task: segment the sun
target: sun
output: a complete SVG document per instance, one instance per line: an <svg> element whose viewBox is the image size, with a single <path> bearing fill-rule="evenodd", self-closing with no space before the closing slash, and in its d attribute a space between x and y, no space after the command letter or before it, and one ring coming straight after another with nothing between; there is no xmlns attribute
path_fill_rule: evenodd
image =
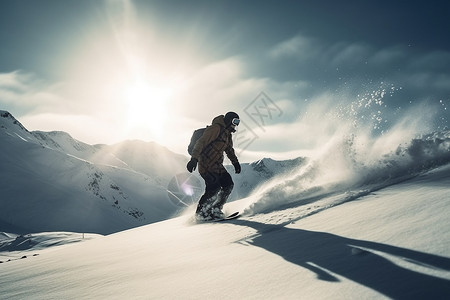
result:
<svg viewBox="0 0 450 300"><path fill-rule="evenodd" d="M124 97L127 109L127 126L129 131L149 131L152 135L157 136L161 135L167 118L168 102L172 92L169 88L153 86L143 80L137 80L124 89Z"/></svg>

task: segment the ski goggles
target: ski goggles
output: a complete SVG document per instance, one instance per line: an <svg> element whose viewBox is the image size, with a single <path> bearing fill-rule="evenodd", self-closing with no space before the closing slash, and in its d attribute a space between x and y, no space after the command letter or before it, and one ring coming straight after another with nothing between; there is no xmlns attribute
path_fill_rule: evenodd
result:
<svg viewBox="0 0 450 300"><path fill-rule="evenodd" d="M231 122L232 125L237 126L240 124L240 119L238 118L233 118Z"/></svg>

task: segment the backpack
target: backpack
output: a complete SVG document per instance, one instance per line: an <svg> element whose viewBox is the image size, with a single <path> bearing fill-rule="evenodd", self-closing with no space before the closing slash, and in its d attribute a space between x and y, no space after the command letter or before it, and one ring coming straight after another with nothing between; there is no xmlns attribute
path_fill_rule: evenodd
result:
<svg viewBox="0 0 450 300"><path fill-rule="evenodd" d="M188 152L191 156L195 145L198 140L203 134L206 128L201 128L196 130L195 130L192 135L190 142L188 146Z"/></svg>
<svg viewBox="0 0 450 300"><path fill-rule="evenodd" d="M195 130L192 135L190 142L188 146L188 152L191 156L195 145L198 140L203 134L206 129L206 127L204 128L200 128ZM223 128L221 126L220 132L217 138L211 142L208 146L210 145L220 138L223 132Z"/></svg>

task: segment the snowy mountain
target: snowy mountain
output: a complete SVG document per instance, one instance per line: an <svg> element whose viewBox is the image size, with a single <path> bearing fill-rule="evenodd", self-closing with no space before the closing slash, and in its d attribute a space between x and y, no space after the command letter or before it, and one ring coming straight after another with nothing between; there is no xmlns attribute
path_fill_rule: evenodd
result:
<svg viewBox="0 0 450 300"><path fill-rule="evenodd" d="M1 202L0 223L3 231L12 232L68 231L109 233L168 218L175 209L167 199L165 188L159 184L157 179L119 165L124 163L116 159L116 164L108 164L111 160L104 164L95 163L95 160L107 156L101 149L78 142L65 133L53 133L29 132L16 120L9 113L1 112L1 129L0 136L2 147L0 153Z"/></svg>
<svg viewBox="0 0 450 300"><path fill-rule="evenodd" d="M177 154L157 144L134 140L112 145L89 145L74 139L67 133L58 131L48 132L36 131L30 132L8 112L0 111L0 182L0 232L21 233L56 231L86 232L107 234L167 219L174 216L187 207L170 199L168 195L169 182L176 176L186 174L185 165L188 160L186 156ZM302 159L278 163L268 158L252 164L243 164L243 176L235 176L236 188L231 200L248 196L256 187L278 174L288 172L300 164ZM203 191L202 179L196 174L199 185L198 193L192 196L189 204L196 202Z"/></svg>
<svg viewBox="0 0 450 300"><path fill-rule="evenodd" d="M80 220L93 227L101 223L104 229L124 227L138 227L104 236L65 232L48 232L19 235L6 232L0 233L0 295L6 299L148 299L208 298L229 299L449 299L450 293L450 131L432 132L408 140L395 132L371 140L363 136L343 136L331 141L313 157L282 162L265 159L243 166L242 177L235 175L235 201L226 204L225 212L241 211L240 219L217 223L198 223L193 219L194 204L184 208L178 217L139 227L156 207L161 210L154 215L181 210L172 200L158 201L155 195L167 196L167 189L159 190L164 174L153 177L146 175L146 169L135 171L132 166L140 166L134 155L126 156L133 150L111 152L105 151L110 146L89 146L73 140L62 133L30 133L8 113L1 111L0 194L2 228L45 228L46 224L58 224L63 227L73 223L80 230ZM150 169L153 163L150 159L146 164ZM132 224L125 224L129 219L137 221ZM152 208L144 206L152 201Z"/></svg>

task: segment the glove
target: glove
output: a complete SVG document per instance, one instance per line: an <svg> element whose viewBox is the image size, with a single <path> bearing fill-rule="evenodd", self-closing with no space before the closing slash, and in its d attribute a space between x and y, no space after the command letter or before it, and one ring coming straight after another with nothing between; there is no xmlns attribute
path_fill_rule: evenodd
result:
<svg viewBox="0 0 450 300"><path fill-rule="evenodd" d="M241 167L239 163L240 162L237 162L233 163L233 165L235 169L235 173L238 174L241 172Z"/></svg>
<svg viewBox="0 0 450 300"><path fill-rule="evenodd" d="M191 173L196 169L198 160L192 157L191 156L191 160L187 163L187 170Z"/></svg>

